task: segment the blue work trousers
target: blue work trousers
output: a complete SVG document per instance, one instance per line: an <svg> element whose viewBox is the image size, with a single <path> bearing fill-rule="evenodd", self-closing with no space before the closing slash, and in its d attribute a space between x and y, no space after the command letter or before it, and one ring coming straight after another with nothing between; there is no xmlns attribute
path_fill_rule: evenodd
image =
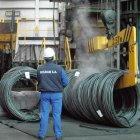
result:
<svg viewBox="0 0 140 140"><path fill-rule="evenodd" d="M38 135L43 138L47 135L46 134L48 123L50 109L50 105L52 105L52 113L54 122L53 127L53 128L56 138L58 138L62 136L61 125L61 120L62 104L62 93L42 93L41 96L41 101L40 105L41 113L41 117L40 128L38 134Z"/></svg>

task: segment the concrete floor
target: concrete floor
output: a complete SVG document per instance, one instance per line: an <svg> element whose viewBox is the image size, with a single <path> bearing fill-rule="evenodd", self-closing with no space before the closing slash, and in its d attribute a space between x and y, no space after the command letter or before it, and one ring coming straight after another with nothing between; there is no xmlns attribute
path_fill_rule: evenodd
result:
<svg viewBox="0 0 140 140"><path fill-rule="evenodd" d="M140 121L138 121L136 125L134 127L130 128L118 128L100 125L88 123L89 122L84 122L73 119L63 115L62 118L62 128L64 139L65 140L139 140L140 138ZM14 120L13 120L4 112L0 109L0 140L37 140L37 135L39 127L39 122L32 123L22 122L18 122ZM55 140L55 136L53 132L53 118L51 117L50 116L48 128L46 136L46 140ZM79 127L80 124L84 124L90 126L91 126L95 129L90 129L82 127Z"/></svg>

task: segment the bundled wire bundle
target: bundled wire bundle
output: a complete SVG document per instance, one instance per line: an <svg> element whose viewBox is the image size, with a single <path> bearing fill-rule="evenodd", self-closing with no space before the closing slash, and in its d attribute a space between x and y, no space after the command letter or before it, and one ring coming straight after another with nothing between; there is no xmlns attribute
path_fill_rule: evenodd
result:
<svg viewBox="0 0 140 140"><path fill-rule="evenodd" d="M36 70L32 68L23 66L25 67L20 66L22 67L17 67L13 68L4 75L1 80L0 85L0 100L2 108L8 113L15 118L20 120L31 121L35 121L40 120L39 105L38 105L34 107L30 110L18 110L14 105L11 100L11 91L15 83L21 80L22 79L26 79L25 71L26 73L27 71L30 75L31 80L32 79L36 79ZM38 98L40 98L39 94L38 93Z"/></svg>
<svg viewBox="0 0 140 140"><path fill-rule="evenodd" d="M116 82L119 78L120 77L125 74L125 72L121 70L114 69L108 70L102 73L97 72L99 71L93 70L92 74L91 74L87 76L82 80L82 75L86 73L87 69L85 69L84 72L80 72L80 76L75 76L78 71L78 70L67 71L67 75L69 80L69 84L65 89L63 95L63 105L66 110L75 117L79 119L86 119L96 123L101 123L109 125L114 125L120 127L129 127L133 126L140 117L140 86L138 85L131 87L123 89L114 90L114 87Z"/></svg>

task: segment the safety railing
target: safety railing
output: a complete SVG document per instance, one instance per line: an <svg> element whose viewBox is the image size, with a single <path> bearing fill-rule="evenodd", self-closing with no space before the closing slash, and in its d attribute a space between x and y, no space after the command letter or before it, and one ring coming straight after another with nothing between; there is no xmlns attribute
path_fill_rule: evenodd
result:
<svg viewBox="0 0 140 140"><path fill-rule="evenodd" d="M0 22L4 22L6 20L4 18L0 18Z"/></svg>
<svg viewBox="0 0 140 140"><path fill-rule="evenodd" d="M45 64L46 63L45 59L43 64L43 60L42 51L43 47L45 51L46 47L46 42L45 38L43 38L42 43L40 50L40 51L37 63L37 68L39 68L39 66ZM36 91L38 91L38 81L36 81ZM41 62L40 64L40 60L41 58Z"/></svg>
<svg viewBox="0 0 140 140"><path fill-rule="evenodd" d="M72 66L71 56L69 44L68 38L66 36L65 41L65 62L66 70L71 70Z"/></svg>
<svg viewBox="0 0 140 140"><path fill-rule="evenodd" d="M29 31L34 31L35 33L39 33L41 31L53 31L53 29L47 30L40 30L38 26L36 26L34 30L29 29L25 29L27 28L26 21L31 20L42 20L40 21L45 20L53 20L54 24L54 33L55 31L55 27L56 19L54 18L55 19L51 18L18 18L17 21L17 41L19 41L19 32L24 32L24 44L26 44L26 33ZM19 21L24 22L24 29L19 29Z"/></svg>
<svg viewBox="0 0 140 140"><path fill-rule="evenodd" d="M45 38L43 38L42 43L40 50L39 57L37 63L37 69L39 67L40 63L40 58L41 60L41 65L45 64L46 63L44 59L44 64L43 62L42 51L43 47L45 51L46 47L46 42Z"/></svg>
<svg viewBox="0 0 140 140"><path fill-rule="evenodd" d="M0 46L0 49L3 50L10 50L10 46L8 44L6 45Z"/></svg>

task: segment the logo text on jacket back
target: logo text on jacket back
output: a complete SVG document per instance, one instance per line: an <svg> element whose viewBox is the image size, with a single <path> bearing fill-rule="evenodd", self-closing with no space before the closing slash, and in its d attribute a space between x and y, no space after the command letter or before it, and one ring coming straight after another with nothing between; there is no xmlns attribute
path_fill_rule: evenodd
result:
<svg viewBox="0 0 140 140"><path fill-rule="evenodd" d="M55 70L51 70L47 71L40 71L40 74L44 74L49 73L47 74L56 73L58 72Z"/></svg>

